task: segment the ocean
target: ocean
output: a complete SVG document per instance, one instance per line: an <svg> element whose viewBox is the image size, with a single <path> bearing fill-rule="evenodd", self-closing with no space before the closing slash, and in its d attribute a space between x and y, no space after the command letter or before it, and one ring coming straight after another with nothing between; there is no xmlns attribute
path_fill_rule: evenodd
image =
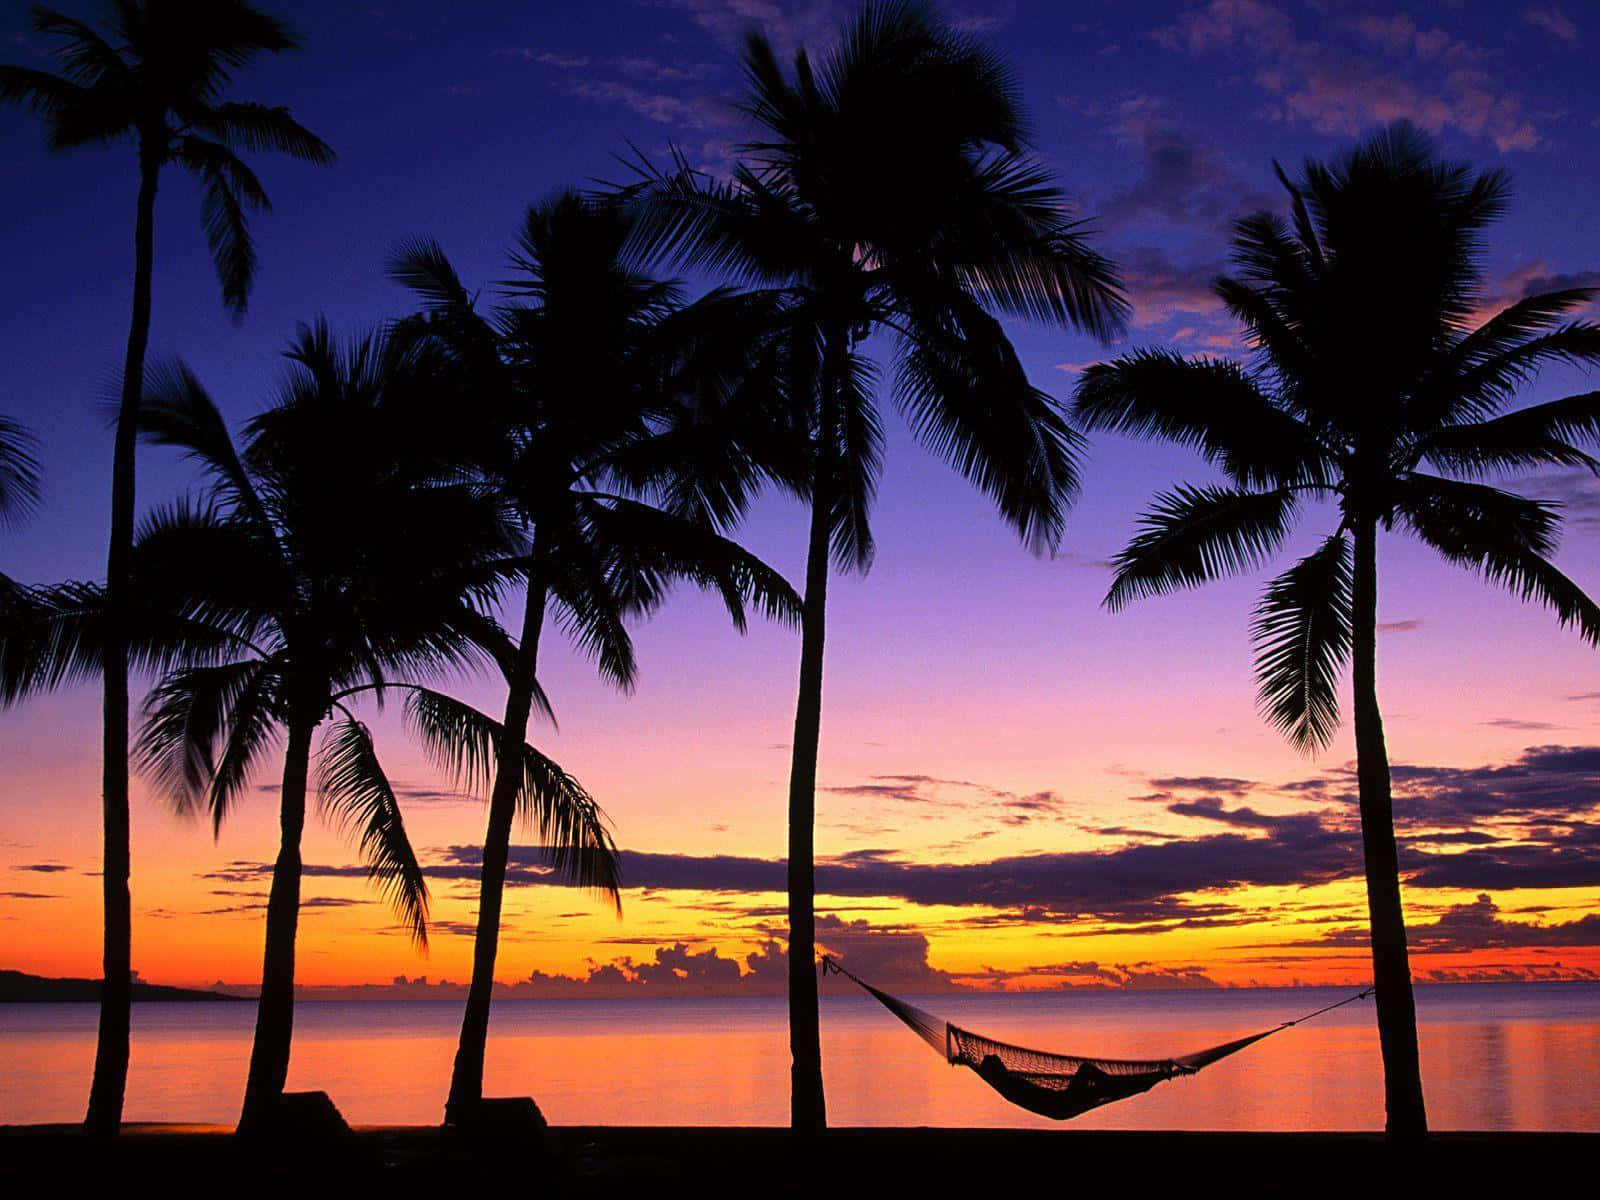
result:
<svg viewBox="0 0 1600 1200"><path fill-rule="evenodd" d="M787 1121L788 1052L782 999L497 1001L489 1041L486 1094L534 1095L553 1124L778 1125ZM1435 1129L1600 1131L1600 983L1423 985L1417 989L1423 1073L1431 1124ZM1383 1125L1381 1070L1371 1001L1360 1001L1272 1037L1199 1073L1080 1117L1071 1124L1085 1129L1364 1130ZM931 996L914 1002L963 1027L1029 1047L1104 1057L1152 1058L1188 1052L1276 1025L1350 994L1345 988ZM327 1090L352 1124L435 1123L440 1120L461 1010L455 1001L320 1002L298 1004L289 1088ZM969 1070L950 1067L872 999L831 990L823 998L823 1047L829 1118L833 1125L1048 1127L1054 1124L1006 1104ZM254 1004L135 1004L127 1119L230 1124L238 1113L254 1018ZM0 1005L0 1124L79 1120L87 1093L96 1036L93 1005Z"/></svg>

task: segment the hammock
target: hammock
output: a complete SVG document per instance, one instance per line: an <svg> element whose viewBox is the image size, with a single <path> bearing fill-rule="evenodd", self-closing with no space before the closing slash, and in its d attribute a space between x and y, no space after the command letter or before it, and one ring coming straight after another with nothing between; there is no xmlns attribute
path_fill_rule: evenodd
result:
<svg viewBox="0 0 1600 1200"><path fill-rule="evenodd" d="M822 975L832 972L846 977L868 992L952 1064L968 1067L1008 1101L1038 1115L1055 1120L1065 1120L1102 1105L1143 1093L1170 1078L1190 1075L1269 1036L1373 993L1372 988L1273 1028L1197 1052L1160 1060L1123 1060L1048 1053L996 1041L944 1021L864 982L828 955L821 959Z"/></svg>

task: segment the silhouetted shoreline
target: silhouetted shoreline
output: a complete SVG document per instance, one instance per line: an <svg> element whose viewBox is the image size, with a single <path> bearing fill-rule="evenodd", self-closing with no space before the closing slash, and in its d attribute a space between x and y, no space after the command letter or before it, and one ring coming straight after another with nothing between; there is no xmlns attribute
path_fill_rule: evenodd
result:
<svg viewBox="0 0 1600 1200"><path fill-rule="evenodd" d="M0 969L0 1003L94 1003L100 1000L101 981L97 979L39 977L18 971ZM133 1001L162 1002L191 1002L236 1001L247 998L220 992L152 984L135 981L132 985Z"/></svg>

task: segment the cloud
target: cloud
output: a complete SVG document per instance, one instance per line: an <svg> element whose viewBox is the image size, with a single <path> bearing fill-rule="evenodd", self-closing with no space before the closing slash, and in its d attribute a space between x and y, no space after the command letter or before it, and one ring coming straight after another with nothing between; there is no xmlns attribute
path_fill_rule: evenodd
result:
<svg viewBox="0 0 1600 1200"><path fill-rule="evenodd" d="M1154 933L1179 926L1238 925L1269 918L1230 895L1239 888L1307 888L1359 877L1362 863L1354 765L1347 764L1277 786L1232 777L1164 776L1143 781L1161 789L1140 799L1162 804L1169 815L1200 823L1199 833L1110 824L1083 829L1107 841L1093 848L995 857L977 861L916 861L897 849L867 845L816 863L816 893L839 906L871 900L977 911L973 917L1013 925L1049 924L1053 937L1102 932ZM1600 746L1537 745L1504 763L1466 766L1397 763L1392 772L1402 871L1408 888L1483 891L1600 887ZM765 899L757 909L739 899L782 895L787 873L782 859L624 850L620 860L624 887L650 895L701 893L689 903L718 905L729 914L771 917L781 912ZM423 867L430 880L475 882L480 874L481 852L475 845L452 845L430 852ZM541 847L518 846L512 849L506 882L512 887L564 886ZM203 873L205 879L255 885L270 875L270 864L237 862ZM1055 792L1011 795L1001 821L1059 808ZM365 878L365 866L310 864L304 868L307 878ZM886 787L911 787L914 799L933 776L877 776ZM1293 811L1271 811L1269 799Z"/></svg>
<svg viewBox="0 0 1600 1200"><path fill-rule="evenodd" d="M1424 623L1419 619L1405 619L1391 622L1378 622L1377 627L1378 632L1382 634L1397 634L1414 632L1422 628Z"/></svg>
<svg viewBox="0 0 1600 1200"><path fill-rule="evenodd" d="M11 890L13 891L0 891L0 899L25 900L43 900L60 898L59 894L53 894Z"/></svg>
<svg viewBox="0 0 1600 1200"><path fill-rule="evenodd" d="M46 874L66 872L72 869L65 865L56 863L33 863L31 864L14 864L11 868L12 870Z"/></svg>
<svg viewBox="0 0 1600 1200"><path fill-rule="evenodd" d="M505 991L510 994L538 997L785 995L788 977L787 951L779 938L768 938L744 955L730 955L712 946L697 948L685 941L655 944L649 957L622 956L604 963L593 963L581 977L535 971ZM816 935L819 947L874 984L909 993L956 990L960 985L955 977L928 964L929 942L922 932L898 927L874 927L864 920L845 920L829 914L817 918Z"/></svg>
<svg viewBox="0 0 1600 1200"><path fill-rule="evenodd" d="M1116 111L1114 129L1120 145L1138 155L1140 175L1134 183L1096 208L1096 223L1112 231L1134 223L1153 221L1171 225L1198 227L1214 233L1224 233L1239 213L1275 207L1278 197L1250 190L1216 149L1203 144L1167 113L1163 102L1139 95L1123 102Z"/></svg>
<svg viewBox="0 0 1600 1200"><path fill-rule="evenodd" d="M1222 316L1224 309L1223 303L1213 290L1213 282L1223 271L1223 264L1215 261L1186 264L1176 263L1167 251L1158 247L1145 246L1126 249L1118 254L1126 287L1133 306L1132 322L1135 327L1143 328L1170 321L1181 315L1189 317Z"/></svg>
<svg viewBox="0 0 1600 1200"><path fill-rule="evenodd" d="M1045 790L1024 794L969 780L941 778L922 774L877 774L860 783L818 787L819 792L848 798L905 804L933 809L970 811L979 816L990 812L1003 824L1018 826L1060 815L1066 804L1055 791Z"/></svg>
<svg viewBox="0 0 1600 1200"><path fill-rule="evenodd" d="M762 31L773 43L780 61L786 61L803 45L815 57L832 43L852 7L841 0L804 0L783 4L775 0L656 0L666 6L684 12L698 26L729 48L741 47L746 36L753 31Z"/></svg>
<svg viewBox="0 0 1600 1200"><path fill-rule="evenodd" d="M565 55L547 50L537 50L525 47L504 47L495 52L502 56L519 58L526 61L554 67L560 70L580 70L590 67L591 59L586 56Z"/></svg>
<svg viewBox="0 0 1600 1200"><path fill-rule="evenodd" d="M1149 778L1149 784L1162 792L1177 791L1197 791L1207 793L1222 793L1238 796L1257 787L1256 781L1229 777L1209 776L1168 776Z"/></svg>
<svg viewBox="0 0 1600 1200"><path fill-rule="evenodd" d="M1581 35L1577 24L1558 7L1537 7L1526 10L1523 15L1526 22L1565 42L1575 45L1581 41Z"/></svg>
<svg viewBox="0 0 1600 1200"><path fill-rule="evenodd" d="M1507 89L1482 63L1485 53L1439 29L1422 29L1405 15L1360 18L1343 29L1327 23L1318 41L1300 37L1293 19L1265 0L1214 0L1180 16L1175 24L1155 32L1159 43L1194 56L1226 54L1244 63L1251 81L1270 99L1260 115L1289 123L1303 123L1323 132L1353 135L1403 118L1435 133L1451 128L1492 142L1500 151L1531 150L1543 144L1544 138L1523 110L1521 97ZM1333 43L1350 35L1387 53L1388 67Z"/></svg>
<svg viewBox="0 0 1600 1200"><path fill-rule="evenodd" d="M1584 469L1546 473L1520 481L1519 490L1536 498L1560 505L1562 519L1570 526L1589 529L1600 528L1600 480Z"/></svg>
<svg viewBox="0 0 1600 1200"><path fill-rule="evenodd" d="M919 905L974 906L1031 910L1063 920L1142 921L1176 914L1186 893L1238 886L1295 886L1347 877L1359 868L1358 842L1349 831L1328 829L1309 819L1280 826L1269 837L1227 833L1178 841L1134 844L1109 849L1013 856L972 863L918 863L878 850L865 850L817 863L817 894L838 898L892 897ZM739 857L623 852L622 869L625 886L649 889L781 894L787 884L783 861ZM558 885L542 849L518 847L512 849L507 883ZM481 852L473 845L447 849L446 861L426 868L431 877L476 877Z"/></svg>
<svg viewBox="0 0 1600 1200"><path fill-rule="evenodd" d="M1179 801L1167 805L1167 810L1173 814L1216 822L1236 827L1266 830L1275 833L1303 832L1321 829L1321 815L1314 813L1298 813L1286 815L1265 814L1248 807L1227 809L1219 798L1207 796L1188 801Z"/></svg>
<svg viewBox="0 0 1600 1200"><path fill-rule="evenodd" d="M1591 913L1575 920L1548 924L1504 920L1496 901L1487 893L1479 893L1473 901L1448 908L1433 921L1409 921L1406 935L1411 952L1422 955L1533 947L1580 948L1600 946L1600 915ZM1353 925L1327 931L1314 940L1273 944L1280 948L1317 946L1368 947L1369 941L1365 927Z"/></svg>

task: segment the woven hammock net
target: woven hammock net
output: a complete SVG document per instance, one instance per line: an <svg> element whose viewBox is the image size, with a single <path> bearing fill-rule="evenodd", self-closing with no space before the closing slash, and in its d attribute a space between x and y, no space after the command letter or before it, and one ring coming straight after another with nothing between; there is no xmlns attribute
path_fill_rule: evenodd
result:
<svg viewBox="0 0 1600 1200"><path fill-rule="evenodd" d="M1063 1121L1102 1105L1142 1093L1168 1079L1187 1076L1299 1022L1295 1021L1193 1053L1159 1060L1128 1060L1050 1053L1001 1042L954 1025L861 980L830 958L822 959L822 970L851 978L953 1065L969 1067L1007 1101L1043 1117ZM1365 992L1327 1008L1334 1008L1371 993Z"/></svg>

